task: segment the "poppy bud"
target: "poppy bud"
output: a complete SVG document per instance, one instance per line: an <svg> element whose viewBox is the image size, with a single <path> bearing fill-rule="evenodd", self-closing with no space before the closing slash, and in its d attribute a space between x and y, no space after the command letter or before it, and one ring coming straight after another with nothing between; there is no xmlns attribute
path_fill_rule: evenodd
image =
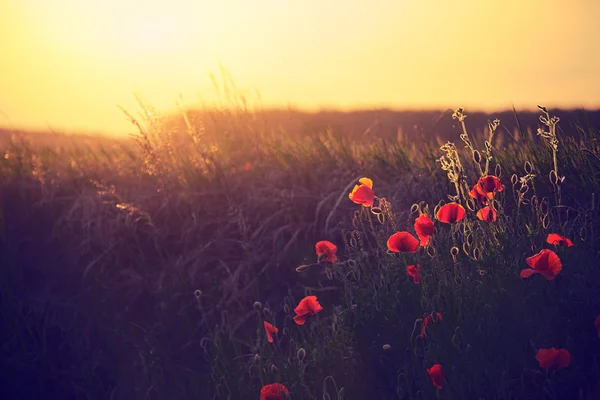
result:
<svg viewBox="0 0 600 400"><path fill-rule="evenodd" d="M452 257L456 257L458 255L459 251L459 249L455 246L454 246L450 249L450 253Z"/></svg>
<svg viewBox="0 0 600 400"><path fill-rule="evenodd" d="M522 195L526 194L528 192L529 188L530 187L526 184L522 184L519 190L519 193Z"/></svg>
<svg viewBox="0 0 600 400"><path fill-rule="evenodd" d="M284 305L283 309L285 313L289 314L290 312L290 308L288 304L284 304Z"/></svg>
<svg viewBox="0 0 600 400"><path fill-rule="evenodd" d="M472 198L468 198L466 201L466 205L469 210L471 211L475 211L475 206L474 199Z"/></svg>
<svg viewBox="0 0 600 400"><path fill-rule="evenodd" d="M474 150L473 153L473 161L478 164L481 162L481 155L479 151L478 150Z"/></svg>
<svg viewBox="0 0 600 400"><path fill-rule="evenodd" d="M495 176L499 178L502 176L502 168L500 164L496 164L495 171Z"/></svg>
<svg viewBox="0 0 600 400"><path fill-rule="evenodd" d="M434 258L436 253L436 251L434 247L432 246L428 246L426 250L427 254L432 258Z"/></svg>
<svg viewBox="0 0 600 400"><path fill-rule="evenodd" d="M275 374L278 372L278 368L273 364L272 366L271 364L271 371L274 375Z"/></svg>
<svg viewBox="0 0 600 400"><path fill-rule="evenodd" d="M269 309L268 308L264 308L263 311L263 315L268 318L272 317L271 316L271 313Z"/></svg>
<svg viewBox="0 0 600 400"><path fill-rule="evenodd" d="M301 272L309 268L312 265L302 265L296 268L296 272Z"/></svg>
<svg viewBox="0 0 600 400"><path fill-rule="evenodd" d="M381 208L377 207L371 207L370 211L372 212L370 213L377 215L382 213L382 212Z"/></svg>
<svg viewBox="0 0 600 400"><path fill-rule="evenodd" d="M526 161L524 167L525 171L527 174L531 174L532 172L532 166L530 162L528 161Z"/></svg>
<svg viewBox="0 0 600 400"><path fill-rule="evenodd" d="M195 299L199 299L202 295L202 294L201 290L198 289L194 291L194 296L197 298Z"/></svg>
<svg viewBox="0 0 600 400"><path fill-rule="evenodd" d="M549 227L550 221L549 214L546 214L543 219L542 221L542 225L544 229L547 229Z"/></svg>
<svg viewBox="0 0 600 400"><path fill-rule="evenodd" d="M558 183L558 178L556 172L553 170L551 170L549 174L549 179L552 184L555 185Z"/></svg>
<svg viewBox="0 0 600 400"><path fill-rule="evenodd" d="M479 261L480 255L480 251L478 247L475 247L473 250L473 259L477 261L478 259Z"/></svg>
<svg viewBox="0 0 600 400"><path fill-rule="evenodd" d="M416 214L420 212L420 208L418 204L416 204L416 203L412 205L410 209L410 214Z"/></svg>
<svg viewBox="0 0 600 400"><path fill-rule="evenodd" d="M514 173L511 177L511 182L513 186L517 184L518 180L518 176L515 174Z"/></svg>
<svg viewBox="0 0 600 400"><path fill-rule="evenodd" d="M306 356L306 352L304 348L300 348L297 352L297 358L300 360L298 361L303 361Z"/></svg>
<svg viewBox="0 0 600 400"><path fill-rule="evenodd" d="M384 344L383 346L383 350L387 351L390 350L391 350L392 346L389 344Z"/></svg>
<svg viewBox="0 0 600 400"><path fill-rule="evenodd" d="M256 302L253 305L254 309L258 311L262 308L262 304L258 301L254 301Z"/></svg>

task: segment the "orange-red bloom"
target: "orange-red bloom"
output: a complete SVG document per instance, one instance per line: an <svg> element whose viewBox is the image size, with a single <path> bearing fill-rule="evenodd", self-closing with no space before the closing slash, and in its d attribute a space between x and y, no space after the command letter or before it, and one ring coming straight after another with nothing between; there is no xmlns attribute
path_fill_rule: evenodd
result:
<svg viewBox="0 0 600 400"><path fill-rule="evenodd" d="M324 254L324 259L332 263L335 263L337 259L336 253L338 248L332 242L326 241L320 241L315 244L316 253L319 258Z"/></svg>
<svg viewBox="0 0 600 400"><path fill-rule="evenodd" d="M407 271L408 275L412 278L414 283L416 284L420 283L420 277L421 279L420 272L420 265L418 264L415 266L411 265L407 266Z"/></svg>
<svg viewBox="0 0 600 400"><path fill-rule="evenodd" d="M570 365L571 358L569 352L565 349L557 349L553 347L549 349L539 349L536 355L536 359L539 363L540 367L545 369L548 368L554 368L559 369L564 368Z"/></svg>
<svg viewBox="0 0 600 400"><path fill-rule="evenodd" d="M416 218L414 226L417 236L419 237L421 246L425 247L429 244L429 239L433 236L435 229L433 221L429 218L427 214L422 213L419 217Z"/></svg>
<svg viewBox="0 0 600 400"><path fill-rule="evenodd" d="M419 241L413 236L407 232L396 232L388 238L387 245L388 249L393 252L416 252L419 247Z"/></svg>
<svg viewBox="0 0 600 400"><path fill-rule="evenodd" d="M463 206L454 202L446 204L439 209L437 213L436 218L441 222L450 224L462 220L466 215L466 211Z"/></svg>
<svg viewBox="0 0 600 400"><path fill-rule="evenodd" d="M298 305L294 310L297 315L293 318L295 322L299 325L303 325L306 321L309 316L314 315L319 312L323 310L322 306L318 302L316 296L306 296L300 301Z"/></svg>
<svg viewBox="0 0 600 400"><path fill-rule="evenodd" d="M596 328L598 333L598 337L600 337L600 315L598 315L595 320L594 324Z"/></svg>
<svg viewBox="0 0 600 400"><path fill-rule="evenodd" d="M441 313L437 312L435 313L436 317L434 321L433 317L434 313L432 313L426 317L424 319L421 325L420 332L420 336L422 339L425 335L425 327L428 326L431 321L435 322L442 321L442 317Z"/></svg>
<svg viewBox="0 0 600 400"><path fill-rule="evenodd" d="M368 178L361 178L359 181L359 185L355 185L352 191L349 195L350 200L357 204L360 204L366 207L370 207L373 206L374 199L373 184L372 180Z"/></svg>
<svg viewBox="0 0 600 400"><path fill-rule="evenodd" d="M260 392L260 400L284 400L289 399L289 392L287 388L282 384L277 383L274 383L263 386Z"/></svg>
<svg viewBox="0 0 600 400"><path fill-rule="evenodd" d="M486 175L488 176L481 177L478 182L474 187L474 189L479 195L487 197L489 199L493 198L497 192L501 192L503 190L503 186L499 178L495 176L491 175Z"/></svg>
<svg viewBox="0 0 600 400"><path fill-rule="evenodd" d="M573 246L573 242L569 239L563 236L559 235L555 233L550 233L547 238L547 242L551 244L565 246L565 247L569 247Z"/></svg>
<svg viewBox="0 0 600 400"><path fill-rule="evenodd" d="M440 364L436 364L431 367L432 368L427 369L427 373L428 373L431 379L433 384L436 388L440 389L442 388L443 378L443 370L441 365Z"/></svg>
<svg viewBox="0 0 600 400"><path fill-rule="evenodd" d="M486 206L478 211L476 215L480 220L488 222L495 222L497 219L497 214L495 210L491 207L490 206Z"/></svg>
<svg viewBox="0 0 600 400"><path fill-rule="evenodd" d="M267 321L263 321L264 328L266 332L268 342L272 344L274 340L272 334L277 334L279 329Z"/></svg>
<svg viewBox="0 0 600 400"><path fill-rule="evenodd" d="M485 205L489 200L486 195L481 193L477 190L478 184L475 184L469 193L470 196L475 199L483 205Z"/></svg>
<svg viewBox="0 0 600 400"><path fill-rule="evenodd" d="M526 262L532 269L526 269L521 271L520 276L523 278L527 278L536 273L540 273L548 280L553 280L562 269L562 264L560 259L556 253L548 249L543 249L533 256L527 258Z"/></svg>

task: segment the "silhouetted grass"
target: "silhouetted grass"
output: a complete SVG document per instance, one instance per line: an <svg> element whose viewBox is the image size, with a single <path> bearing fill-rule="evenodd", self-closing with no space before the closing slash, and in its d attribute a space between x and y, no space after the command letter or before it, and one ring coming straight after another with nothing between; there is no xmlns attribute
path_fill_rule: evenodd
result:
<svg viewBox="0 0 600 400"><path fill-rule="evenodd" d="M498 220L492 223L477 220L464 193L456 200L467 206L467 219L452 226L437 223L432 245L414 254L388 254L385 240L396 231L412 231L418 209L430 215L465 183L472 187L482 173L473 158L483 157L488 130L468 137L472 151L460 141L461 127L451 132L465 171L457 187L440 167L442 138L408 135L346 135L332 128L301 134L267 126L242 100L230 101L234 106L194 114L182 111L185 129L171 131L153 108L143 104L135 141L41 146L17 135L6 144L0 164L1 235L1 368L3 398L176 399L258 399L261 386L278 381L288 387L292 399L554 399L597 398L600 342L593 321L600 312L598 210L600 150L599 130L578 125L557 131L556 164L552 149L530 131L495 128L488 173L498 175L505 189L497 197ZM543 248L554 248L563 262L563 270L552 282L537 274L526 280L519 277L526 259ZM375 195L385 199L378 213L350 202L347 194L362 176L373 178ZM537 348L567 348L573 357L570 367L546 373L535 360ZM293 322L293 309L305 295L316 295L324 310L300 326ZM314 265L296 273L296 267L316 263L315 242L328 239L339 247L336 265ZM435 363L444 365L444 387L436 392L425 370ZM576 246L562 249L544 242L551 231L571 238ZM419 335L421 321L432 312L441 312L444 320L428 325L424 338ZM421 282L417 285L407 276L406 265L421 264ZM273 344L266 342L264 319L280 328ZM550 184L552 169L565 178L562 183Z"/></svg>

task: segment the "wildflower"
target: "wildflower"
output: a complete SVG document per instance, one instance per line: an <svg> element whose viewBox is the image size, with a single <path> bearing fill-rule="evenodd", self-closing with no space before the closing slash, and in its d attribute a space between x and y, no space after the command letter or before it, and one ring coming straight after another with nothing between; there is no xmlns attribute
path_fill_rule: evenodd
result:
<svg viewBox="0 0 600 400"><path fill-rule="evenodd" d="M555 233L550 233L547 238L546 241L551 244L565 246L565 247L569 247L573 246L573 242L569 239L563 236L559 235Z"/></svg>
<svg viewBox="0 0 600 400"><path fill-rule="evenodd" d="M434 364L431 368L427 369L427 373L428 373L431 379L433 384L436 388L440 389L442 388L443 376L443 370L441 365L439 364Z"/></svg>
<svg viewBox="0 0 600 400"><path fill-rule="evenodd" d="M486 195L481 193L477 190L478 184L475 184L469 193L470 196L478 201L483 205L485 205L488 201L489 200Z"/></svg>
<svg viewBox="0 0 600 400"><path fill-rule="evenodd" d="M278 332L278 328L266 321L263 322L263 323L265 331L266 331L267 339L269 343L273 343L274 340L272 334L277 334Z"/></svg>
<svg viewBox="0 0 600 400"><path fill-rule="evenodd" d="M553 347L549 349L539 349L536 355L536 359L539 363L541 368L547 369L552 368L560 369L569 366L571 360L570 353L565 349L557 349Z"/></svg>
<svg viewBox="0 0 600 400"><path fill-rule="evenodd" d="M419 241L413 236L407 232L396 232L388 238L387 245L388 249L393 252L416 252L419 247Z"/></svg>
<svg viewBox="0 0 600 400"><path fill-rule="evenodd" d="M326 241L318 241L315 246L317 256L321 259L322 258L332 263L335 263L337 259L336 253L338 248L332 242Z"/></svg>
<svg viewBox="0 0 600 400"><path fill-rule="evenodd" d="M477 183L474 188L476 192L480 195L487 197L489 199L493 198L497 192L501 192L503 190L503 186L499 178L495 176L491 175L486 175L488 176L481 177Z"/></svg>
<svg viewBox="0 0 600 400"><path fill-rule="evenodd" d="M521 270L520 276L523 278L527 278L536 273L540 273L548 280L554 280L556 276L562 269L562 264L560 259L556 253L548 249L542 249L540 252L526 259L527 264L532 268L530 269Z"/></svg>
<svg viewBox="0 0 600 400"><path fill-rule="evenodd" d="M437 319L433 320L433 313L432 313L426 317L424 319L421 325L420 332L420 337L424 339L425 333L425 327L428 326L431 321L435 322L442 321L442 315L438 312L436 312L436 318Z"/></svg>
<svg viewBox="0 0 600 400"><path fill-rule="evenodd" d="M414 283L416 284L420 283L420 277L421 279L420 272L420 266L418 263L416 266L412 265L407 266L407 271L408 275L412 278Z"/></svg>
<svg viewBox="0 0 600 400"><path fill-rule="evenodd" d="M462 220L466 215L466 211L463 206L455 202L450 203L446 204L439 209L437 213L436 218L441 222L450 224Z"/></svg>
<svg viewBox="0 0 600 400"><path fill-rule="evenodd" d="M316 296L306 296L300 301L298 305L294 310L297 315L293 318L297 325L303 325L306 321L309 316L314 315L319 312L323 310L322 306L318 302Z"/></svg>
<svg viewBox="0 0 600 400"><path fill-rule="evenodd" d="M495 210L491 207L490 206L486 206L478 211L476 215L480 220L488 222L495 222L497 219L497 214Z"/></svg>
<svg viewBox="0 0 600 400"><path fill-rule="evenodd" d="M596 328L598 333L598 337L600 337L600 315L598 315L595 320L594 324Z"/></svg>
<svg viewBox="0 0 600 400"><path fill-rule="evenodd" d="M433 235L435 229L433 221L429 218L427 214L422 213L419 217L416 218L414 226L417 236L419 237L421 246L426 247L428 244L430 239Z"/></svg>
<svg viewBox="0 0 600 400"><path fill-rule="evenodd" d="M373 187L373 183L371 179L367 178L362 178L358 181L360 185L355 185L352 191L349 195L350 200L357 204L360 204L366 207L370 207L373 206L374 196Z"/></svg>
<svg viewBox="0 0 600 400"><path fill-rule="evenodd" d="M260 392L260 400L282 400L289 399L289 392L287 388L282 384L277 383L274 383L263 386Z"/></svg>

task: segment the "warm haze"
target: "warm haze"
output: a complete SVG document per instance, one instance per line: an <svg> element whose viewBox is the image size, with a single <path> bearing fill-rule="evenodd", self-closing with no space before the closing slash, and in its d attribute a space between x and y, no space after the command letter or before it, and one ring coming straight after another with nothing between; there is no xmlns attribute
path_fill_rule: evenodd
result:
<svg viewBox="0 0 600 400"><path fill-rule="evenodd" d="M600 28L597 22L600 15L600 1L578 0L570 3L554 0L527 0L480 1L470 0L321 1L227 0L219 1L193 0L114 0L92 1L68 0L1 0L0 5L0 126L92 132L124 133L132 128L117 106L136 111L134 91L159 109L172 109L180 92L191 104L214 94L207 72L217 71L219 61L230 71L239 87L259 89L263 106L297 106L301 108L423 108L463 106L480 109L531 108L538 104L566 107L600 107Z"/></svg>

